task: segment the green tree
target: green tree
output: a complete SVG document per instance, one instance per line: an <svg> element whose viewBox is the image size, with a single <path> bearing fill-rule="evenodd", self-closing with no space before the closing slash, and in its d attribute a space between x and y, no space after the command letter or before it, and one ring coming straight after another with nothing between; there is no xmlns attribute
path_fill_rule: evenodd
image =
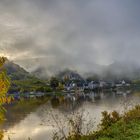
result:
<svg viewBox="0 0 140 140"><path fill-rule="evenodd" d="M60 81L57 88L59 90L64 90L64 86Z"/></svg>
<svg viewBox="0 0 140 140"><path fill-rule="evenodd" d="M38 88L37 87L36 91L43 92L45 91L45 88L42 86Z"/></svg>
<svg viewBox="0 0 140 140"><path fill-rule="evenodd" d="M56 77L52 77L50 80L50 86L54 89L56 89L59 85L59 81Z"/></svg>

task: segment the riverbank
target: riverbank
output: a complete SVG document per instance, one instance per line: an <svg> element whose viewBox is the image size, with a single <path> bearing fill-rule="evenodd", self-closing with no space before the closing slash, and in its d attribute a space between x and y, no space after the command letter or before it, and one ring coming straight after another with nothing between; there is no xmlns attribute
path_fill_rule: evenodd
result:
<svg viewBox="0 0 140 140"><path fill-rule="evenodd" d="M86 94L85 98L80 98L77 100L71 100L71 98L65 98L62 96L52 96L40 98L35 99L35 98L19 100L6 106L6 121L1 125L1 129L5 131L3 140L7 140L9 135L10 139L17 140L27 140L29 136L32 140L39 140L37 139L46 140L52 140L53 133L57 127L57 126L52 117L50 113L51 110L52 114L53 114L58 116L57 120L62 122L62 124L65 124L66 129L69 129L70 124L66 125L68 122L69 124L67 116L70 118L75 116L76 115L73 116L73 113L78 114L76 113L82 114L83 112L83 123L86 124L82 127L85 131L87 127L86 123L87 124L92 124L91 129L88 129L92 131L89 136L84 130L83 133L87 135L81 135L84 139L89 137L90 136L93 140L94 134L93 130L97 130L93 128L96 127L101 121L102 118L101 113L105 110L109 112L111 112L114 110L118 111L121 114L123 114L125 105L128 103L132 105L131 107L133 107L138 104L140 103L140 92L135 92L128 94L121 94L109 92L105 92L107 93L100 93L96 94L92 93L90 94ZM37 127L39 131L35 132ZM50 127L52 126L56 126L54 128Z"/></svg>
<svg viewBox="0 0 140 140"><path fill-rule="evenodd" d="M90 134L82 136L79 135L75 136L69 136L68 140L103 140L139 140L140 138L140 105L137 105L137 106L124 114L125 115L121 115L114 111L111 113L104 112L102 113L103 117L101 121L101 122L100 126L99 124L100 130L93 132L90 133Z"/></svg>

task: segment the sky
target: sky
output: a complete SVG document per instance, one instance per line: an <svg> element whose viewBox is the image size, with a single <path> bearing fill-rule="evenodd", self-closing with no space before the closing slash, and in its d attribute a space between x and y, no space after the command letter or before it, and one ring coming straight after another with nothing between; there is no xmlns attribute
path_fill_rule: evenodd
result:
<svg viewBox="0 0 140 140"><path fill-rule="evenodd" d="M140 0L0 0L0 55L4 55L25 68L30 71L34 71L36 69L41 68L49 75L60 70L67 68L73 69L82 72L89 72L97 70L99 65L108 65L117 61L126 63L133 62L140 65L140 16Z"/></svg>

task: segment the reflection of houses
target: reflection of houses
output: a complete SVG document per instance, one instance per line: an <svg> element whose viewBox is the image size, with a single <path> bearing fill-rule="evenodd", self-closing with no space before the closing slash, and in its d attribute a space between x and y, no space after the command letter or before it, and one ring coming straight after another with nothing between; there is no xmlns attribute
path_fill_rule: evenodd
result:
<svg viewBox="0 0 140 140"><path fill-rule="evenodd" d="M129 86L130 86L130 82L123 80L116 82L115 85L116 87Z"/></svg>
<svg viewBox="0 0 140 140"><path fill-rule="evenodd" d="M36 92L35 96L38 97L36 98L42 97L46 94L42 92Z"/></svg>
<svg viewBox="0 0 140 140"><path fill-rule="evenodd" d="M21 94L22 97L27 98L35 98L35 92L31 91L33 92L26 92L23 94Z"/></svg>
<svg viewBox="0 0 140 140"><path fill-rule="evenodd" d="M14 99L15 98L19 97L19 99L22 97L27 99L30 98L37 98L42 97L46 94L42 92L38 92L30 91L32 92L19 93L18 94L16 93L13 94Z"/></svg>
<svg viewBox="0 0 140 140"><path fill-rule="evenodd" d="M116 93L116 95L120 95L124 97L129 96L127 95L131 94L132 91L130 90L125 91L120 90L116 91L115 95Z"/></svg>

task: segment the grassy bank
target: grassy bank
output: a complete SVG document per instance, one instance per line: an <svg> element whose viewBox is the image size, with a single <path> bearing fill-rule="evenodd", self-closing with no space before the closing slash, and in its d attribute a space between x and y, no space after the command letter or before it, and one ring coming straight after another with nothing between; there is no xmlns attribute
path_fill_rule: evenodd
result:
<svg viewBox="0 0 140 140"><path fill-rule="evenodd" d="M100 125L101 129L98 131L94 132L88 136L85 136L81 137L81 140L115 140L140 140L140 105L137 106L131 110L127 112L122 116L117 113L118 112L113 112L109 114L110 113L104 112L103 114L103 118Z"/></svg>
<svg viewBox="0 0 140 140"><path fill-rule="evenodd" d="M102 113L103 117L101 121L101 124L99 125L100 129L98 131L92 132L91 133L86 135L78 134L71 135L66 139L69 140L140 140L140 105L137 105L136 107L127 112L123 115L121 115L114 111L111 113L106 112L106 111Z"/></svg>

